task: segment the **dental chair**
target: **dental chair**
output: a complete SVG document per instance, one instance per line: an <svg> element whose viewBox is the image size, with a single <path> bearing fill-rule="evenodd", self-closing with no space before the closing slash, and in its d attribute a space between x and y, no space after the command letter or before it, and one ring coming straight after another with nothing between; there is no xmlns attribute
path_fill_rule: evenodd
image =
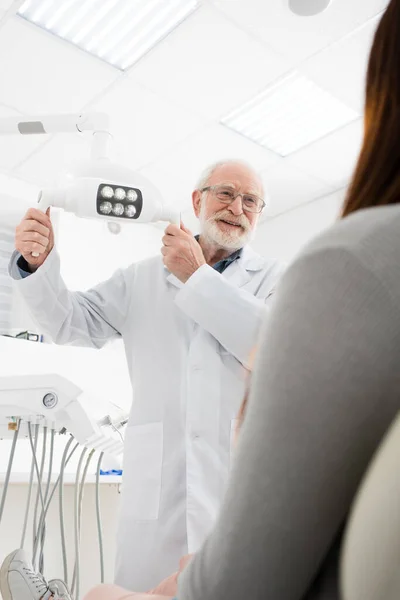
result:
<svg viewBox="0 0 400 600"><path fill-rule="evenodd" d="M347 529L342 554L341 577L342 600L400 600L400 414L392 425L373 459L366 475L361 485L352 510Z"/></svg>

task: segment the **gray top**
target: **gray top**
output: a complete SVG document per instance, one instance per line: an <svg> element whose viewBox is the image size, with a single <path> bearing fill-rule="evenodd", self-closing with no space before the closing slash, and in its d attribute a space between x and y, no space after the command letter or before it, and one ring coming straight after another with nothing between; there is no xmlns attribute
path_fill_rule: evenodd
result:
<svg viewBox="0 0 400 600"><path fill-rule="evenodd" d="M368 209L343 220L311 244L288 270L278 290L275 304L262 332L247 414L240 438L230 483L218 523L203 548L180 578L178 600L307 600L314 599L335 600L339 598L339 557L342 533L356 490L374 452L400 407L400 206Z"/></svg>

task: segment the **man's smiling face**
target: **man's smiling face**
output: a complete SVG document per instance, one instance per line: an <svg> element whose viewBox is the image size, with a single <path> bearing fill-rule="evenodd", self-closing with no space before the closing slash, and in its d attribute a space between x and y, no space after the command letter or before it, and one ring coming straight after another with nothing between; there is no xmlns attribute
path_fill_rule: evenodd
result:
<svg viewBox="0 0 400 600"><path fill-rule="evenodd" d="M233 250L241 248L250 241L258 221L259 213L247 211L242 204L242 196L238 196L233 202L227 204L220 200L214 192L216 186L218 186L219 196L229 198L230 194L240 193L262 198L263 193L261 180L256 173L246 166L239 163L229 163L216 168L205 186L213 188L200 194L198 198L198 203L195 203L195 211L200 220L201 228L201 235L209 241L221 248Z"/></svg>

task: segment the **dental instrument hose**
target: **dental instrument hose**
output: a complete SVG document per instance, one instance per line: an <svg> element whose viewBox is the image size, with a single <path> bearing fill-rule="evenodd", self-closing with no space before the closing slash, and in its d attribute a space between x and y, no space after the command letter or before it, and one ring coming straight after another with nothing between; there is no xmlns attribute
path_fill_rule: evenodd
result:
<svg viewBox="0 0 400 600"><path fill-rule="evenodd" d="M99 485L100 471L104 453L102 452L99 457L96 474L96 515L97 519L98 539L99 544L100 566L100 575L101 573L100 582L104 584L104 561L103 538L101 524L100 499L99 489L100 487Z"/></svg>
<svg viewBox="0 0 400 600"><path fill-rule="evenodd" d="M0 525L1 522L5 504L8 488L9 482L15 451L17 441L19 433L20 424L20 420L17 421L17 426L14 432L12 444L4 483L2 495L0 503Z"/></svg>
<svg viewBox="0 0 400 600"><path fill-rule="evenodd" d="M46 533L46 525L44 515L41 515L37 535L40 536L40 542L39 565L39 572L42 573L44 572L44 548ZM46 506L50 489L51 480L53 464L54 452L54 446L55 430L53 425L51 430L50 451L48 473L46 487L44 499ZM40 523L42 523L42 527L40 527Z"/></svg>
<svg viewBox="0 0 400 600"><path fill-rule="evenodd" d="M34 472L34 456L36 452L38 440L38 436L39 435L35 435L34 450L32 457L29 484L27 501L25 514L23 527L20 545L21 548L24 548L26 534L29 515L30 509L30 503L32 491ZM35 430L36 434L38 433L38 425L36 425ZM28 421L28 432L29 430L31 433L30 424Z"/></svg>
<svg viewBox="0 0 400 600"><path fill-rule="evenodd" d="M45 514L45 507L42 487L40 477L40 473L36 455L36 449L33 442L32 435L31 424L32 423L28 422L28 432L34 461L35 469L38 481L38 488L41 505L42 509L42 513ZM39 425L36 425L36 436L35 441L36 443L39 436ZM33 561L34 561L36 557L33 557ZM35 547L35 542L34 545Z"/></svg>
<svg viewBox="0 0 400 600"><path fill-rule="evenodd" d="M63 495L64 481L64 472L66 464L66 459L69 448L74 438L71 437L65 447L61 463L59 479L59 483L60 487L59 492L59 512L60 526L61 538L62 552L64 575L64 582L68 587L68 570L66 548L65 534L64 515L64 499Z"/></svg>
<svg viewBox="0 0 400 600"><path fill-rule="evenodd" d="M59 485L60 481L61 475L59 475L53 487L52 491L45 507L45 511L42 522L45 523L45 520L54 495ZM65 467L67 466L70 460L75 452L79 446L79 442L77 442L74 447L71 451L65 463ZM36 556L38 545L39 539L38 537L34 550L34 556ZM68 447L69 447L74 439L71 435L71 438L68 443ZM39 527L42 525L39 523ZM61 472L61 466L60 469Z"/></svg>
<svg viewBox="0 0 400 600"><path fill-rule="evenodd" d="M32 535L33 543L33 548L36 542L36 538L38 534L37 518L39 499L39 490L43 492L42 487L42 483L45 463L47 447L47 426L43 426L43 443L42 450L41 463L39 475L38 488L36 495L36 499L35 503L33 521L33 537ZM34 569L36 569L36 561L34 559L33 564ZM44 511L45 501L44 501L41 515Z"/></svg>
<svg viewBox="0 0 400 600"><path fill-rule="evenodd" d="M79 506L80 476L82 464L84 457L87 451L87 447L84 447L81 454L78 464L77 469L75 484L74 497L74 528L75 550L75 571L76 575L75 582L71 583L73 587L76 582L76 594L72 596L77 600L79 600L79 588L80 566L79 561L80 561L79 518ZM73 589L72 592L73 595Z"/></svg>
<svg viewBox="0 0 400 600"><path fill-rule="evenodd" d="M95 451L96 450L92 449L89 454L87 458L80 485L79 500L78 526L79 544L81 537L81 519L83 503L83 499L84 487L86 479L89 466L92 458ZM72 595L74 593L76 577L77 576L76 565L76 559L75 561L71 590Z"/></svg>

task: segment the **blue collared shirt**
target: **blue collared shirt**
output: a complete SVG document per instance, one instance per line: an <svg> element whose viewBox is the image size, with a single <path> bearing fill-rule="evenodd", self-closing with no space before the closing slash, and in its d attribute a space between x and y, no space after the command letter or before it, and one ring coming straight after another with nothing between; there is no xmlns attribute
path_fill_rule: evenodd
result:
<svg viewBox="0 0 400 600"><path fill-rule="evenodd" d="M17 262L17 266L20 274L22 278L24 278L32 274L29 270L28 264L27 262L22 255L18 258Z"/></svg>
<svg viewBox="0 0 400 600"><path fill-rule="evenodd" d="M235 261L236 260L240 258L243 249L242 248L235 251L230 255L226 258L219 261L213 265L213 269L219 272L219 273L223 273L229 265ZM198 235L194 237L198 241L199 241L199 237Z"/></svg>
<svg viewBox="0 0 400 600"><path fill-rule="evenodd" d="M243 249L239 249L234 252L229 256L225 259L222 260L213 265L213 268L220 273L223 273L228 266L236 260L240 258Z"/></svg>

